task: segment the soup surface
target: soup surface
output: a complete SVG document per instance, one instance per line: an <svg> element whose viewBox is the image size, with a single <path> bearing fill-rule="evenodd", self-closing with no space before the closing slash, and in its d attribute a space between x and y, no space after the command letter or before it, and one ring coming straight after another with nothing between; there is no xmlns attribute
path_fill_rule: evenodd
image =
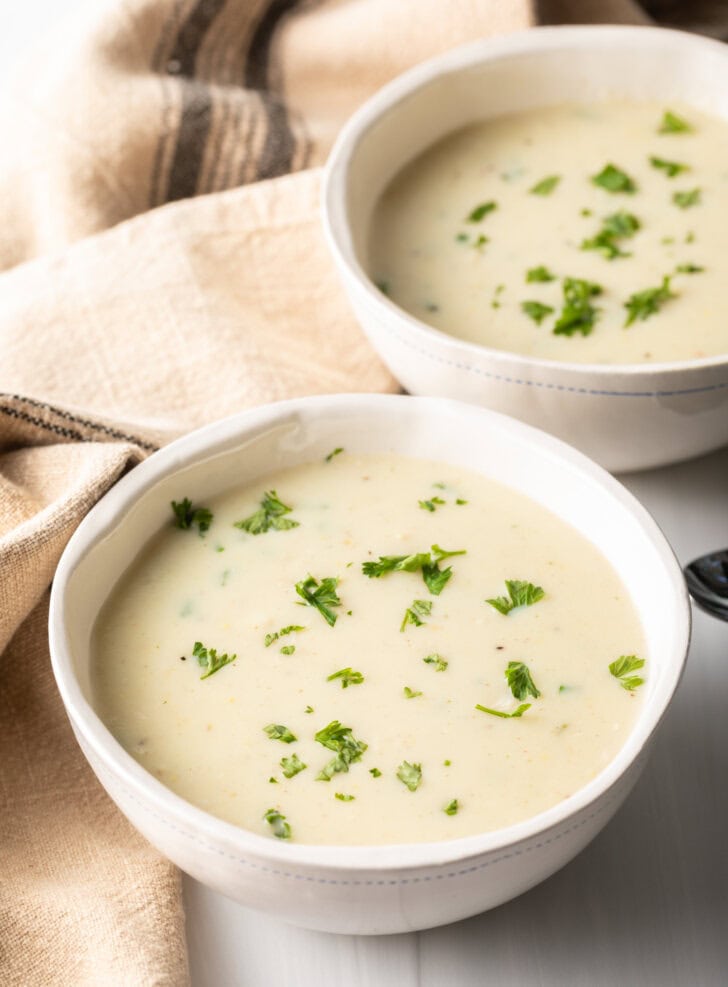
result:
<svg viewBox="0 0 728 987"><path fill-rule="evenodd" d="M95 708L124 747L164 784L201 808L255 832L311 844L372 844L440 840L491 830L534 815L574 793L606 765L624 742L639 706L644 643L639 620L614 570L587 540L538 504L479 475L443 464L396 456L354 456L343 450L326 461L292 468L199 505L189 505L181 491L175 514L116 585L93 630Z"/></svg>
<svg viewBox="0 0 728 987"><path fill-rule="evenodd" d="M453 133L423 153L397 175L375 208L370 234L369 271L382 290L404 309L443 332L490 347L560 361L622 364L684 360L728 352L728 238L724 218L728 210L728 124L689 108L669 109L649 102L559 106L500 117Z"/></svg>

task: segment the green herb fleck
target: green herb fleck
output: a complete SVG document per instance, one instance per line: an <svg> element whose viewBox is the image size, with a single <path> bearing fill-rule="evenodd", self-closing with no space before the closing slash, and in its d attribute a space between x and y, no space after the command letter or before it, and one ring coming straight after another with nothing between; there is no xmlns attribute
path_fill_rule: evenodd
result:
<svg viewBox="0 0 728 987"><path fill-rule="evenodd" d="M342 689L346 689L350 685L356 685L364 682L364 677L362 673L354 670L349 666L333 673L327 677L327 681L340 680Z"/></svg>
<svg viewBox="0 0 728 987"><path fill-rule="evenodd" d="M504 673L514 698L522 700L530 696L537 699L541 694L533 681L528 667L522 662L510 661Z"/></svg>
<svg viewBox="0 0 728 987"><path fill-rule="evenodd" d="M472 243L473 248L478 250L482 252L482 248L488 243L490 238L480 233Z"/></svg>
<svg viewBox="0 0 728 987"><path fill-rule="evenodd" d="M679 264L675 269L676 273L691 274L705 272L705 267L690 263Z"/></svg>
<svg viewBox="0 0 728 987"><path fill-rule="evenodd" d="M414 690L408 686L404 686L403 690L405 698L410 699L422 696L424 694L420 691Z"/></svg>
<svg viewBox="0 0 728 987"><path fill-rule="evenodd" d="M612 675L619 680L622 687L628 691L632 691L644 683L644 678L637 676L632 676L631 673L640 669L645 665L645 659L639 659L634 655L623 655L609 665L609 670Z"/></svg>
<svg viewBox="0 0 728 987"><path fill-rule="evenodd" d="M592 183L602 188L611 193L621 193L632 194L637 191L636 183L623 171L613 164L609 163L604 167L600 173L592 177Z"/></svg>
<svg viewBox="0 0 728 987"><path fill-rule="evenodd" d="M598 250L610 261L618 257L632 256L628 253L623 251L618 245L618 241L632 237L640 227L640 222L634 215L624 212L619 212L605 218L602 227L594 237L583 240L581 246L581 250Z"/></svg>
<svg viewBox="0 0 728 987"><path fill-rule="evenodd" d="M468 500L461 498L456 498L455 503L456 505L460 506L468 504Z"/></svg>
<svg viewBox="0 0 728 987"><path fill-rule="evenodd" d="M307 765L299 759L298 755L295 753L289 757L282 757L280 761L282 772L286 778L291 778L306 769Z"/></svg>
<svg viewBox="0 0 728 987"><path fill-rule="evenodd" d="M440 672L445 671L448 667L449 662L437 653L433 653L423 658L423 662L435 666L435 671Z"/></svg>
<svg viewBox="0 0 728 987"><path fill-rule="evenodd" d="M459 804L457 799L453 799L445 806L443 810L447 815L452 816L456 815L459 808Z"/></svg>
<svg viewBox="0 0 728 987"><path fill-rule="evenodd" d="M415 626L422 626L425 622L420 618L430 615L432 606L431 601L425 600L414 600L411 606L405 610L404 616L400 628L400 632L404 632L407 625L412 624Z"/></svg>
<svg viewBox="0 0 728 987"><path fill-rule="evenodd" d="M375 778L377 778L381 777L382 773L377 767L372 767L374 768L369 769L369 773Z"/></svg>
<svg viewBox="0 0 728 987"><path fill-rule="evenodd" d="M294 645L288 645L280 648L280 653L284 655L289 656L294 653L296 649Z"/></svg>
<svg viewBox="0 0 728 987"><path fill-rule="evenodd" d="M376 286L380 291L380 292L386 296L389 296L391 292L391 287L388 281L383 279L379 279L374 282Z"/></svg>
<svg viewBox="0 0 728 987"><path fill-rule="evenodd" d="M658 133L665 134L685 133L692 132L693 128L687 121L666 109L658 129Z"/></svg>
<svg viewBox="0 0 728 987"><path fill-rule="evenodd" d="M527 703L518 706L516 710L510 713L494 709L478 704L476 704L475 709L501 718L520 718L527 710L531 708L531 704Z"/></svg>
<svg viewBox="0 0 728 987"><path fill-rule="evenodd" d="M264 814L263 818L271 827L274 836L280 839L290 839L291 835L291 828L285 817L278 810L271 808Z"/></svg>
<svg viewBox="0 0 728 987"><path fill-rule="evenodd" d="M700 188L695 188L691 190L673 192L672 202L681 209L686 209L701 203L701 192Z"/></svg>
<svg viewBox="0 0 728 987"><path fill-rule="evenodd" d="M348 794L340 793L335 793L335 798L343 802L349 802L355 800L355 796Z"/></svg>
<svg viewBox="0 0 728 987"><path fill-rule="evenodd" d="M591 303L591 297L601 294L603 288L599 285L587 280L572 278L565 278L562 284L564 303L558 319L553 329L554 334L560 334L571 336L577 332L581 332L583 336L588 336L592 330L599 312Z"/></svg>
<svg viewBox="0 0 728 987"><path fill-rule="evenodd" d="M284 516L291 512L292 508L286 505L279 499L275 490L271 490L264 493L259 509L246 519L234 523L234 526L251 534L256 535L267 532L272 528L276 530L287 530L299 526L299 522Z"/></svg>
<svg viewBox="0 0 728 987"><path fill-rule="evenodd" d="M236 654L229 655L226 653L219 656L215 648L206 648L201 642L197 641L193 647L192 656L197 658L199 666L207 670L200 676L201 680L209 677L226 665L231 663L236 660L237 656Z"/></svg>
<svg viewBox="0 0 728 987"><path fill-rule="evenodd" d="M502 596L488 599L485 601L505 616L512 610L522 606L530 606L544 598L544 590L540 587L526 581L516 580L506 580L505 583L509 598Z"/></svg>
<svg viewBox="0 0 728 987"><path fill-rule="evenodd" d="M443 762L444 767L445 766L451 766L451 760L447 759Z"/></svg>
<svg viewBox="0 0 728 987"><path fill-rule="evenodd" d="M652 315L658 312L662 305L670 299L677 296L670 289L670 277L665 275L660 286L633 293L624 305L629 314L623 326L627 327L637 320L645 320Z"/></svg>
<svg viewBox="0 0 728 987"><path fill-rule="evenodd" d="M173 501L171 503L171 507L174 514L174 525L179 528L185 530L189 529L196 525L201 536L205 534L209 529L213 519L213 514L209 509L202 507L194 507L189 499L185 497L180 503Z"/></svg>
<svg viewBox="0 0 728 987"><path fill-rule="evenodd" d="M555 190L561 179L561 175L550 175L541 180L529 189L529 193L541 196L548 196Z"/></svg>
<svg viewBox="0 0 728 987"><path fill-rule="evenodd" d="M651 165L655 168L664 171L668 178L672 178L690 169L689 165L684 164L667 160L654 156L650 156L649 159Z"/></svg>
<svg viewBox="0 0 728 987"><path fill-rule="evenodd" d="M467 217L466 221L470 223L476 223L482 221L485 216L497 208L497 203L493 201L489 201L480 204L473 209Z"/></svg>
<svg viewBox="0 0 728 987"><path fill-rule="evenodd" d="M469 237L467 233L461 232L455 236L455 240L460 243L464 243L468 241Z"/></svg>
<svg viewBox="0 0 728 987"><path fill-rule="evenodd" d="M331 462L335 457L339 455L344 451L342 447L337 447L327 454L324 461L327 463Z"/></svg>
<svg viewBox="0 0 728 987"><path fill-rule="evenodd" d="M320 583L310 574L306 579L295 584L295 590L304 601L304 605L314 606L321 614L329 625L333 627L337 619L331 608L340 606L341 602L336 592L336 588L339 581L337 577L327 577L322 579Z"/></svg>
<svg viewBox="0 0 728 987"><path fill-rule="evenodd" d="M527 283L540 282L550 282L556 279L556 276L548 268L542 265L527 269L526 277L525 279Z"/></svg>
<svg viewBox="0 0 728 987"><path fill-rule="evenodd" d="M554 312L554 307L532 300L528 300L521 303L521 308L523 312L539 325L540 325L543 319Z"/></svg>
<svg viewBox="0 0 728 987"><path fill-rule="evenodd" d="M276 632L270 633L265 635L264 643L265 647L269 647L273 643L280 638L288 635L294 632L299 632L305 630L305 627L300 625L287 625Z"/></svg>
<svg viewBox="0 0 728 987"><path fill-rule="evenodd" d="M459 555L466 554L466 550L446 551L436 544L431 546L431 553L417 553L407 556L380 556L377 562L369 561L362 563L362 572L370 578L378 578L390 572L414 572L421 570L423 579L428 588L433 595L438 595L452 576L452 570L450 565L443 570L439 569L439 563L445 559Z"/></svg>
<svg viewBox="0 0 728 987"><path fill-rule="evenodd" d="M399 766L396 773L398 778L403 782L410 791L414 792L421 784L422 776L421 764L418 763L412 764L405 760Z"/></svg>
<svg viewBox="0 0 728 987"><path fill-rule="evenodd" d="M350 764L360 760L368 746L365 742L357 740L352 733L352 728L344 726L336 719L315 734L315 740L336 753L335 757L327 763L317 776L316 780L329 781L335 773L348 772Z"/></svg>
<svg viewBox="0 0 728 987"><path fill-rule="evenodd" d="M277 779L273 776L269 777L269 783L271 783L278 784L279 783Z"/></svg>
<svg viewBox="0 0 728 987"><path fill-rule="evenodd" d="M430 512L434 512L438 506L444 505L446 503L444 499L437 496L435 496L430 499L418 501L419 507Z"/></svg>
<svg viewBox="0 0 728 987"><path fill-rule="evenodd" d="M289 744L297 740L296 736L284 725L271 723L263 728L264 731L271 740L279 740L284 743Z"/></svg>
<svg viewBox="0 0 728 987"><path fill-rule="evenodd" d="M497 309L501 307L500 296L506 288L505 284L498 284L495 289L493 298L491 302L491 308Z"/></svg>
<svg viewBox="0 0 728 987"><path fill-rule="evenodd" d="M310 714L314 712L314 708L312 706L308 705L307 705L304 711L305 713Z"/></svg>

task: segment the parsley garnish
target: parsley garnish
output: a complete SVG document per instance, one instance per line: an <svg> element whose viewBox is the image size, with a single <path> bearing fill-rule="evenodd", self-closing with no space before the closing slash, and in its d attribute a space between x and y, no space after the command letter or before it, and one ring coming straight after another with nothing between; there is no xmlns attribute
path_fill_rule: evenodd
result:
<svg viewBox="0 0 728 987"><path fill-rule="evenodd" d="M685 171L690 170L690 166L685 164L666 160L655 156L650 156L649 159L651 165L655 168L664 171L668 178L672 178Z"/></svg>
<svg viewBox="0 0 728 987"><path fill-rule="evenodd" d="M438 506L443 506L446 502L442 497L435 496L430 499L418 501L419 507L430 512L434 512Z"/></svg>
<svg viewBox="0 0 728 987"><path fill-rule="evenodd" d="M407 625L412 624L415 626L422 626L424 622L421 618L424 616L430 616L432 605L431 601L425 600L414 600L411 606L406 609L400 628L400 632L404 632Z"/></svg>
<svg viewBox="0 0 728 987"><path fill-rule="evenodd" d="M602 188L611 193L623 193L632 194L636 192L637 187L634 181L623 171L613 164L609 163L604 167L600 173L592 177L592 183Z"/></svg>
<svg viewBox="0 0 728 987"><path fill-rule="evenodd" d="M672 201L675 205L682 209L686 209L699 204L701 200L701 191L699 187L688 191L678 191L673 194Z"/></svg>
<svg viewBox="0 0 728 987"><path fill-rule="evenodd" d="M434 665L435 667L435 671L440 672L446 670L449 664L447 660L437 653L433 653L423 658L423 663Z"/></svg>
<svg viewBox="0 0 728 987"><path fill-rule="evenodd" d="M493 211L497 208L497 203L493 201L489 201L480 204L473 209L467 217L466 221L470 223L475 223L479 222L489 213Z"/></svg>
<svg viewBox="0 0 728 987"><path fill-rule="evenodd" d="M271 723L263 728L264 731L271 740L279 740L284 743L289 744L297 740L296 736L284 725Z"/></svg>
<svg viewBox="0 0 728 987"><path fill-rule="evenodd" d="M539 326L543 319L554 312L554 307L532 300L528 300L521 303L521 310L538 324Z"/></svg>
<svg viewBox="0 0 728 987"><path fill-rule="evenodd" d="M357 740L353 736L351 727L343 727L339 720L334 720L315 734L315 740L336 753L335 757L327 763L317 776L316 780L329 781L335 773L348 772L349 765L359 760L368 746L365 742Z"/></svg>
<svg viewBox="0 0 728 987"><path fill-rule="evenodd" d="M634 655L623 655L609 665L609 671L615 678L619 679L622 687L631 692L646 681L641 676L632 676L631 673L640 669L645 665L645 659L639 659Z"/></svg>
<svg viewBox="0 0 728 987"><path fill-rule="evenodd" d="M526 275L526 283L537 282L550 282L556 279L556 275L550 272L548 268L542 265L528 269Z"/></svg>
<svg viewBox="0 0 728 987"><path fill-rule="evenodd" d="M418 553L407 556L380 556L377 562L370 561L362 563L362 572L370 578L379 578L389 572L414 572L421 569L423 579L428 588L433 595L438 595L452 576L452 570L450 566L440 571L439 562L451 557L466 554L466 550L447 551L435 544L431 546L431 553Z"/></svg>
<svg viewBox="0 0 728 987"><path fill-rule="evenodd" d="M202 507L194 507L189 499L185 497L182 502L178 503L174 501L171 502L171 507L175 516L174 525L179 528L185 530L189 529L196 524L200 535L204 535L209 529L213 519L213 514L209 509Z"/></svg>
<svg viewBox="0 0 728 987"><path fill-rule="evenodd" d="M509 713L502 711L486 707L477 703L474 709L502 718L520 718L532 705L529 703L519 705L515 711Z"/></svg>
<svg viewBox="0 0 728 987"><path fill-rule="evenodd" d="M307 705L304 711L305 713L310 714L314 712L314 708L312 706L308 705Z"/></svg>
<svg viewBox="0 0 728 987"><path fill-rule="evenodd" d="M341 680L341 686L344 690L350 685L355 685L363 683L364 677L362 673L354 670L350 667L340 669L340 670L328 676L326 681Z"/></svg>
<svg viewBox="0 0 728 987"><path fill-rule="evenodd" d="M536 686L526 665L522 662L510 661L504 673L514 698L521 700L526 699L529 695L537 699L541 694Z"/></svg>
<svg viewBox="0 0 728 987"><path fill-rule="evenodd" d="M529 189L529 193L541 196L548 196L555 190L561 179L561 175L550 175L541 180Z"/></svg>
<svg viewBox="0 0 728 987"><path fill-rule="evenodd" d="M581 332L583 336L588 336L591 332L599 312L597 308L591 305L590 299L594 296L601 294L603 289L600 285L586 280L573 278L565 278L562 285L564 301L562 310L553 329L553 333L571 336L577 332Z"/></svg>
<svg viewBox="0 0 728 987"><path fill-rule="evenodd" d="M324 461L327 463L331 462L334 458L339 455L344 451L342 447L337 447L326 455Z"/></svg>
<svg viewBox="0 0 728 987"><path fill-rule="evenodd" d="M269 647L273 643L281 637L291 634L291 633L305 630L305 627L300 625L287 625L276 632L270 633L265 635L264 643L265 647Z"/></svg>
<svg viewBox="0 0 728 987"><path fill-rule="evenodd" d="M294 645L288 645L280 648L280 653L284 655L288 656L294 653L296 649Z"/></svg>
<svg viewBox="0 0 728 987"><path fill-rule="evenodd" d="M303 599L306 605L314 606L321 614L329 625L333 627L337 619L337 615L329 608L340 606L341 602L336 592L339 579L335 577L326 577L319 582L310 574L305 580L298 582L295 586L296 591Z"/></svg>
<svg viewBox="0 0 728 987"><path fill-rule="evenodd" d="M413 690L408 686L404 686L403 690L405 698L410 699L418 697L423 695L422 691Z"/></svg>
<svg viewBox="0 0 728 987"><path fill-rule="evenodd" d="M201 680L207 678L226 665L231 663L236 660L237 656L236 654L229 655L226 653L219 656L215 648L207 649L201 642L197 641L193 647L192 656L197 658L199 666L207 670L200 676Z"/></svg>
<svg viewBox="0 0 728 987"><path fill-rule="evenodd" d="M686 121L667 109L664 114L657 133L665 134L668 133L687 133L693 130L692 126Z"/></svg>
<svg viewBox="0 0 728 987"><path fill-rule="evenodd" d="M410 791L414 792L421 784L422 776L421 764L418 763L412 764L404 760L398 768L396 773L398 778L403 782Z"/></svg>
<svg viewBox="0 0 728 987"><path fill-rule="evenodd" d="M453 799L445 806L443 810L447 815L452 816L457 814L459 808L459 804L457 799Z"/></svg>
<svg viewBox="0 0 728 987"><path fill-rule="evenodd" d="M502 614L506 615L516 607L533 605L544 597L544 590L540 587L526 581L514 580L504 580L509 597L502 596L486 599L488 603Z"/></svg>
<svg viewBox="0 0 728 987"><path fill-rule="evenodd" d="M285 816L281 814L278 810L271 808L264 814L263 818L271 827L274 836L280 839L289 839L291 836L291 828L287 821Z"/></svg>
<svg viewBox="0 0 728 987"><path fill-rule="evenodd" d="M675 269L676 273L691 274L703 272L706 271L704 267L691 263L679 264Z"/></svg>
<svg viewBox="0 0 728 987"><path fill-rule="evenodd" d="M381 777L382 773L378 768L374 767L370 769L369 768L369 772L374 778L378 778Z"/></svg>
<svg viewBox="0 0 728 987"><path fill-rule="evenodd" d="M355 795L340 793L335 793L335 798L343 802L347 802L355 800Z"/></svg>
<svg viewBox="0 0 728 987"><path fill-rule="evenodd" d="M624 305L628 312L628 316L624 324L626 328L638 319L644 321L650 316L658 312L661 306L670 299L676 297L670 289L670 276L664 276L660 286L633 293Z"/></svg>
<svg viewBox="0 0 728 987"><path fill-rule="evenodd" d="M583 240L581 246L581 250L599 250L607 259L612 260L619 257L631 256L617 246L617 241L627 238L631 238L640 227L640 222L634 215L623 212L619 212L605 218L602 228L594 237Z"/></svg>
<svg viewBox="0 0 728 987"><path fill-rule="evenodd" d="M256 535L267 532L272 528L276 530L286 530L299 526L299 522L284 516L293 510L278 498L276 491L272 490L264 493L259 509L246 519L234 523L234 527L241 529L251 534Z"/></svg>
<svg viewBox="0 0 728 987"><path fill-rule="evenodd" d="M280 763L282 770L282 772L286 778L291 778L306 769L307 765L299 759L298 755L295 752L292 756L281 758Z"/></svg>

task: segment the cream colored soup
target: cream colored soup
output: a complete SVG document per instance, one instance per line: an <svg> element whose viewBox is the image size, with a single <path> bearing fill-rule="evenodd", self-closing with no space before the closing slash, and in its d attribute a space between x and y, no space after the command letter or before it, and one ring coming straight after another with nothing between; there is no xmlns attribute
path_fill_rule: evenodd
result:
<svg viewBox="0 0 728 987"><path fill-rule="evenodd" d="M640 623L617 575L589 542L539 505L474 473L432 462L391 456L359 457L343 452L327 462L296 467L209 501L214 520L205 534L167 524L118 583L98 620L93 640L95 702L100 715L126 749L169 788L205 810L255 832L322 844L365 844L441 840L491 830L532 816L574 793L612 760L627 735L639 704L639 688L626 689L608 666L624 654L646 658ZM391 571L376 578L364 574L361 563L431 551L432 545L462 553L438 563L453 573L442 587L426 585L421 571ZM273 521L297 521L299 526L251 534L233 525L253 515L268 490L291 510ZM368 746L339 771L330 770L337 753L314 738L335 720ZM309 577L338 579L334 626L295 591ZM519 580L544 590L542 598L504 614L485 600L507 595L504 580ZM524 664L539 695L515 694L504 674L510 662ZM236 658L208 676L193 653L196 644ZM266 644L266 637L292 625L301 627ZM530 703L520 716L504 718L475 706L509 714ZM317 778L328 765L330 781Z"/></svg>
<svg viewBox="0 0 728 987"><path fill-rule="evenodd" d="M400 173L381 197L372 221L368 266L376 282L396 303L430 325L462 339L503 350L557 360L600 363L638 363L690 359L728 352L728 238L725 217L728 212L728 125L689 108L630 103L561 106L505 116L458 131L427 150ZM564 310L566 278L595 283L602 291L584 302L594 311L576 327L558 323ZM528 280L528 271L549 275L553 280Z"/></svg>

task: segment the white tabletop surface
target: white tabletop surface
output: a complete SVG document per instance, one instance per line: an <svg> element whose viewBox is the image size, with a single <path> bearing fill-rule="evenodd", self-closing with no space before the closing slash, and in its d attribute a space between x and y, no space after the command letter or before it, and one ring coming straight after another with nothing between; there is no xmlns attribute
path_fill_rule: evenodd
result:
<svg viewBox="0 0 728 987"><path fill-rule="evenodd" d="M193 987L471 987L727 987L728 973L728 626L696 611L688 668L641 780L613 821L579 857L543 884L510 903L460 923L420 933L374 937L335 936L290 927L234 903L185 877L188 938ZM670 541L682 564L715 547L728 546L728 449L692 462L621 478L652 513ZM0 0L4 29L0 36L0 83L43 22L47 29L69 10L95 0L26 0L21 4Z"/></svg>

